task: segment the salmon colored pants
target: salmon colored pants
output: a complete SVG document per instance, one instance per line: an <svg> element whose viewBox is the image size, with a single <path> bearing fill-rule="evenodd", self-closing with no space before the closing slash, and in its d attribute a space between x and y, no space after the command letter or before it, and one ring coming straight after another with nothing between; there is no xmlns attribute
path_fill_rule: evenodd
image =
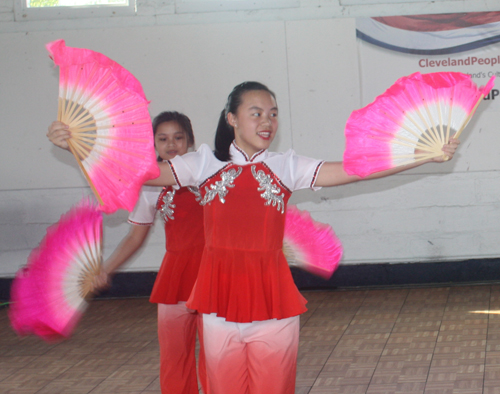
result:
<svg viewBox="0 0 500 394"><path fill-rule="evenodd" d="M160 385L162 394L199 394L196 367L196 361L195 352L197 327L199 331L200 349L199 358L199 372L200 382L205 393L206 379L205 358L203 354L201 314L193 313L187 309L184 301L171 305L163 304L158 304L158 336L160 348Z"/></svg>
<svg viewBox="0 0 500 394"><path fill-rule="evenodd" d="M275 319L248 323L227 322L224 318L218 317L214 314L203 314L203 338L205 353L208 389L209 394L295 394L296 367L299 338L299 316L279 320Z"/></svg>

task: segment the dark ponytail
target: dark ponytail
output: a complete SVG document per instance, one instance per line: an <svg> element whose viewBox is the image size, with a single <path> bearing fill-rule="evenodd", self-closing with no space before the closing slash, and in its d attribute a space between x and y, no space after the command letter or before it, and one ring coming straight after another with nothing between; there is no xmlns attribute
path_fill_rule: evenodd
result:
<svg viewBox="0 0 500 394"><path fill-rule="evenodd" d="M236 114L239 106L241 105L243 94L249 91L259 90L263 90L269 93L276 100L275 94L266 86L258 82L244 82L234 87L231 93L229 94L226 105L220 116L216 132L214 145L215 147L214 154L220 161L229 161L231 158L229 151L229 149L235 137L234 128L228 123L227 118L228 113Z"/></svg>
<svg viewBox="0 0 500 394"><path fill-rule="evenodd" d="M226 112L224 108L221 113L219 120L215 137L215 147L214 154L218 160L223 161L229 161L230 159L229 149L231 144L235 137L234 128L230 126L226 119Z"/></svg>

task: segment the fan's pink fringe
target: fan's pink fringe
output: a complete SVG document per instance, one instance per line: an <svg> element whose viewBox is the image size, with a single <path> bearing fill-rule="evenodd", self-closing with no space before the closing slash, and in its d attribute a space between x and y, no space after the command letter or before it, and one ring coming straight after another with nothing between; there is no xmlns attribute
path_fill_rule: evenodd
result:
<svg viewBox="0 0 500 394"><path fill-rule="evenodd" d="M423 102L432 103L438 102L447 104L451 102L453 106L462 108L466 114L470 114L481 95L486 96L492 89L495 77L492 77L484 87L477 88L469 75L456 72L442 72L423 74L417 72L408 76L400 78L384 93L376 98L374 102L358 110L353 111L347 122L345 130L346 138L346 147L344 153L344 168L349 175L355 174L362 177L394 167L392 159L391 140L393 135L401 129L400 123L407 113L421 106ZM421 97L422 102L416 100Z"/></svg>
<svg viewBox="0 0 500 394"><path fill-rule="evenodd" d="M83 65L89 63L96 63L102 67L112 68L114 74L115 74L118 81L123 81L129 86L131 90L145 97L141 84L134 76L116 62L102 54L88 49L67 47L63 38L46 44L46 48L49 52L51 58L57 66L69 66L77 64Z"/></svg>
<svg viewBox="0 0 500 394"><path fill-rule="evenodd" d="M64 40L56 40L45 45L56 65L60 66L60 85L71 91L83 92L83 97L90 105L97 102L96 107L105 109L106 119L100 122L108 127L107 134L116 139L106 139L107 148L100 146L84 163L85 168L104 203L100 210L108 214L122 208L129 211L133 210L143 183L148 180L158 177L159 173L154 146L152 126L148 109L149 102L146 98L140 83L129 71L104 55L88 49L66 47Z"/></svg>
<svg viewBox="0 0 500 394"><path fill-rule="evenodd" d="M84 306L77 309L72 305L64 302L66 298L64 278L75 256L82 254L82 245L93 244L100 244L102 236L102 214L91 200L85 199L60 218L59 222L49 227L45 236L38 247L31 252L26 266L18 272L12 285L11 294L11 305L9 309L9 316L14 330L20 335L34 334L47 341L52 341L69 337L74 329L83 312Z"/></svg>
<svg viewBox="0 0 500 394"><path fill-rule="evenodd" d="M337 268L342 257L343 251L341 243L330 226L313 220L307 211L302 211L290 204L287 209L285 224L284 243L288 244L295 253L293 257L300 267L312 273L328 279Z"/></svg>

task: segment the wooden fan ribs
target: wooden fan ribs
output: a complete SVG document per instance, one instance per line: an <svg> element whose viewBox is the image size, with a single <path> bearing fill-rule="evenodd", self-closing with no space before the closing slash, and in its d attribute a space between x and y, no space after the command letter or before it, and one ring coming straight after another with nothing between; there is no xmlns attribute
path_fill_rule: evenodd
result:
<svg viewBox="0 0 500 394"><path fill-rule="evenodd" d="M442 133L442 126L440 112L439 98L436 97L437 91L431 91L430 94L432 96L430 105L431 105L433 109L436 109L437 117L436 119L436 114L431 114L431 110L428 104L428 100L424 97L423 99L425 108L427 112L428 118L430 121L430 127L428 131L433 137L437 147L439 147L439 153L442 154L441 149L444 144L444 136Z"/></svg>
<svg viewBox="0 0 500 394"><path fill-rule="evenodd" d="M96 243L95 240L101 239L100 234L102 231L100 228L102 225L98 227L96 226L92 229L93 231L90 237L86 234L82 247L82 251L85 256L83 267L79 279L79 285L80 295L82 298L86 298L92 293L93 287L92 283L94 278L101 273L102 261L101 243Z"/></svg>
<svg viewBox="0 0 500 394"><path fill-rule="evenodd" d="M100 274L102 267L102 219L96 216L98 212L90 213L82 213L82 219L75 233L67 236L67 240L64 246L64 250L66 257L62 257L67 263L68 269L64 277L63 291L67 298L67 302L75 308L80 307L86 307L85 301L90 295L93 288L92 283L93 279Z"/></svg>
<svg viewBox="0 0 500 394"><path fill-rule="evenodd" d="M149 124L149 120L145 119L131 122L131 121L121 123L109 124L103 124L99 125L99 122L107 121L109 117L112 118L118 114L113 114L104 116L98 119L93 118L93 123L89 122L83 123L74 128L78 132L75 134L81 134L89 131L106 130L117 129L123 127L128 127L146 124ZM133 139L129 137L114 137L117 139L129 141L144 142L148 142L148 140L144 138L138 139ZM98 137L94 132L92 135L96 135L96 138L110 138L113 136L108 136L100 134ZM120 115L124 113L124 111L120 111ZM91 125L91 128L86 126Z"/></svg>
<svg viewBox="0 0 500 394"><path fill-rule="evenodd" d="M403 121L399 121L385 112L384 113L385 116L401 128L408 132L414 139L408 137L402 134L394 134L374 128L372 129L380 133L387 135L388 138L379 138L391 143L405 147L411 148L412 152L416 148L426 151L432 152L432 142L421 127L419 123L416 122L410 114L402 110L402 112L411 125L421 132L421 135L408 126ZM413 153L411 155L393 156L395 158L404 158L411 157ZM371 136L371 138L378 138L375 136Z"/></svg>
<svg viewBox="0 0 500 394"><path fill-rule="evenodd" d="M147 139L126 138L103 134L98 135L97 131L106 131L114 128L129 127L149 123L148 119L132 122L123 122L115 124L98 124L102 122L106 122L128 112L147 106L147 103L136 104L107 114L108 110L120 102L125 102L127 98L131 96L130 92L123 92L118 96L104 105L97 106L99 102L95 97L99 89L104 86L104 91L98 95L106 98L117 86L116 81L110 79L112 74L108 69L103 77L92 89L90 93L84 94L84 90L89 85L89 79L93 78L98 66L94 64L93 68L84 84L84 88L79 88L82 67L78 67L76 82L69 88L67 75L64 79L65 83L61 93L60 101L61 121L69 125L72 135L71 139L74 143L75 151L79 153L79 158L82 162L91 154L94 144L111 149L119 149L110 144L96 143L96 139L110 139L149 143ZM122 153L144 158L144 155L137 155L133 152L128 152L124 150L118 150ZM69 68L65 68L66 75ZM93 131L96 133L88 133Z"/></svg>
<svg viewBox="0 0 500 394"><path fill-rule="evenodd" d="M77 154L80 159L81 160L82 160L88 157L92 151L92 147L88 146L84 144L74 143L76 142L72 141L70 142Z"/></svg>
<svg viewBox="0 0 500 394"><path fill-rule="evenodd" d="M376 139L380 140L385 142L398 144L402 146L411 148L415 148L415 146L424 148L428 145L424 145L416 140L402 134L394 135L391 133L381 129L374 127L371 129L381 135L369 135L369 138ZM418 137L411 129L407 128L404 124L396 123L402 128L409 132L412 136Z"/></svg>
<svg viewBox="0 0 500 394"><path fill-rule="evenodd" d="M145 143L149 141L148 140L144 138L140 138L126 137L110 135L99 135L97 138L107 140L105 139L114 140L126 141L133 142L141 142ZM86 139L85 138L95 139L95 133L89 133L88 134L86 129L84 132L78 133L78 138ZM109 129L108 125L105 127L101 127L104 129ZM88 130L88 131L92 131L93 130ZM135 123L138 124L140 123Z"/></svg>
<svg viewBox="0 0 500 394"><path fill-rule="evenodd" d="M64 112L66 115L71 114L74 112L74 108L79 98L75 98L74 95L76 94L76 90L72 90L74 91L71 91L71 96L64 102L65 108L67 108ZM78 71L75 86L78 86L81 76L83 69L83 67L78 67ZM68 123L68 124L72 121L71 117L65 119ZM68 109L67 106L68 102L70 103L69 107Z"/></svg>
<svg viewBox="0 0 500 394"><path fill-rule="evenodd" d="M76 159L79 166L87 181L98 201L100 205L104 205L104 201L102 199L95 186L82 163L76 150L77 149L83 149L82 147L74 144L73 143L70 138L69 140L68 138L68 145L72 154L73 154Z"/></svg>
<svg viewBox="0 0 500 394"><path fill-rule="evenodd" d="M64 75L62 92L60 92L60 100L62 104L60 107L61 112L59 117L62 122L68 125L72 134L71 141L73 138L73 134L78 134L81 124L95 124L95 121L89 110L85 108L82 104L78 103L81 100L85 90L79 88L83 67L77 65L76 70L77 75L74 81L70 85L69 77L70 67L64 67L61 71ZM97 66L94 64L90 73L89 77L92 77L95 73ZM88 86L90 79L88 77L84 83L84 89ZM83 161L86 156L82 156L78 158ZM79 152L85 152L80 149L75 149ZM74 145L78 145L77 141Z"/></svg>
<svg viewBox="0 0 500 394"><path fill-rule="evenodd" d="M423 124L422 133L420 138L425 138L429 143L429 148L427 151L431 153L440 153L440 149L442 146L439 141L436 130L434 128L434 120L433 120L429 110L427 101L424 94L422 92L419 85L417 85L417 89L419 93L422 105L426 111L430 121L430 124L420 110L420 106L416 105L412 97L408 95L407 89L405 91L416 112Z"/></svg>
<svg viewBox="0 0 500 394"><path fill-rule="evenodd" d="M424 148L424 146L431 146L432 142L429 140L425 134L425 131L420 125L413 117L412 114L406 111L391 97L391 101L395 104L402 114L401 120L397 120L391 117L391 120L400 127L407 131L415 137L416 141L422 141L417 143ZM405 119L409 121L410 125L416 128L418 132L414 131L412 128L408 127L404 121ZM400 136L397 134L393 135L397 140ZM421 139L422 135L425 136Z"/></svg>
<svg viewBox="0 0 500 394"><path fill-rule="evenodd" d="M418 120L413 117L409 111L403 110L397 101L391 97L392 102L401 110L402 116L401 120L397 120L386 112L384 112L385 117L389 119L416 139L410 138L401 133L392 134L375 128L372 129L379 133L387 135L387 138L381 138L393 144L398 145L412 150L413 151L405 154L392 154L392 159L399 161L398 165L408 164L412 162L418 162L443 155L442 148L450 139L453 110L453 102L454 89L435 89L431 91L432 96L430 102L428 99L429 95L425 95L420 86L416 86L420 98L421 104L417 104L409 91L405 89L404 94ZM443 97L447 97L449 102L448 106L443 104ZM443 121L443 114L448 115L446 126ZM402 161L399 159L407 159Z"/></svg>
<svg viewBox="0 0 500 394"><path fill-rule="evenodd" d="M298 267L299 265L299 261L303 261L304 259L300 251L285 240L284 239L282 249L286 259L289 266L294 266Z"/></svg>
<svg viewBox="0 0 500 394"><path fill-rule="evenodd" d="M449 106L447 128L446 135L447 141L451 138L451 134L452 132L451 128L453 112L454 105L455 87L453 85L451 94L449 98Z"/></svg>
<svg viewBox="0 0 500 394"><path fill-rule="evenodd" d="M123 137L111 134L111 130L126 127L135 127L150 123L149 119L111 123L110 120L118 119L123 115L147 107L147 102L132 105L127 103L127 99L131 97L131 92L122 92L108 102L98 99L109 97L117 87L117 82L113 79L111 70L105 70L97 83L89 89L90 82L99 70L99 65L94 62L87 76L83 77L83 66L61 67L62 79L61 77L58 119L69 126L72 135L68 142L71 151L77 160L78 164L86 179L101 205L104 203L88 173L92 168L92 162L88 162L88 158L92 155L96 146L102 147L97 155L110 160L131 171L136 169L125 159L120 159L106 153L108 149L118 152L124 157L131 156L144 160L146 155L116 147L113 141L127 141L131 142L149 144L149 140L144 138ZM102 170L117 179L124 178L105 166L101 166ZM125 103L126 107L113 110L120 102ZM69 76L72 70L76 76L71 82Z"/></svg>

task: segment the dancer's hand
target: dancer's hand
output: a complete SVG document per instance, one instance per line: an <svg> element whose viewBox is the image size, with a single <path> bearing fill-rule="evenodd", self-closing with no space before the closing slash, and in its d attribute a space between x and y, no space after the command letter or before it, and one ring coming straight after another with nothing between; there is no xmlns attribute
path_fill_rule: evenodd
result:
<svg viewBox="0 0 500 394"><path fill-rule="evenodd" d="M92 279L92 287L91 292L95 294L101 291L108 289L111 285L111 278L109 274L105 271L102 269L99 274Z"/></svg>
<svg viewBox="0 0 500 394"><path fill-rule="evenodd" d="M50 141L55 145L63 149L69 150L69 146L67 140L71 137L71 133L69 130L69 126L59 121L54 121L48 128L47 136Z"/></svg>
<svg viewBox="0 0 500 394"><path fill-rule="evenodd" d="M433 161L438 162L443 162L452 159L460 143L459 139L451 138L448 143L443 146L441 150L445 153L443 155L433 159Z"/></svg>

